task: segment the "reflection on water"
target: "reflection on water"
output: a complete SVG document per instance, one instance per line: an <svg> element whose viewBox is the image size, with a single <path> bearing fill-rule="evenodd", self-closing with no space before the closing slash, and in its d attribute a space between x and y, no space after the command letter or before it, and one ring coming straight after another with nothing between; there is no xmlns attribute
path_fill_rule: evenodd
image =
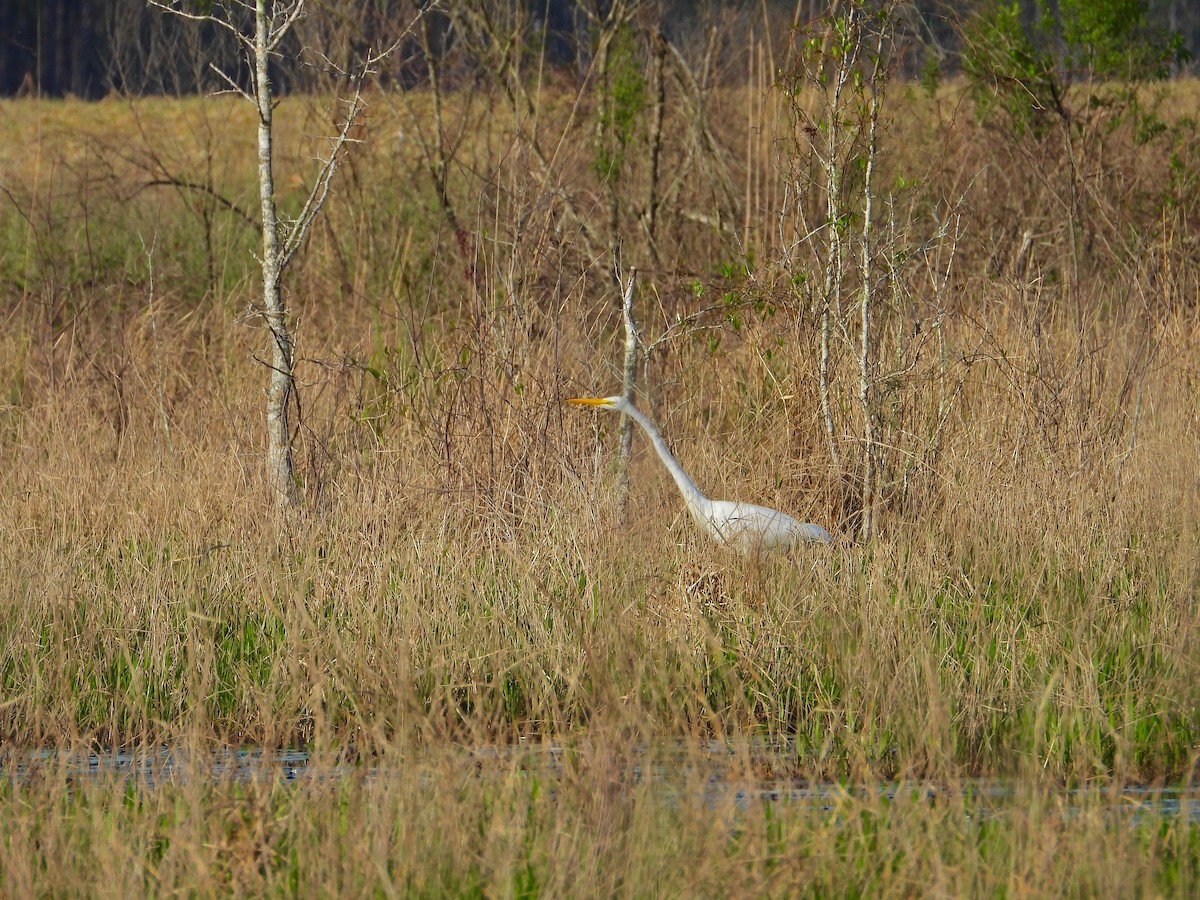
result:
<svg viewBox="0 0 1200 900"><path fill-rule="evenodd" d="M978 801L992 815L1019 804L1025 787L1017 780L958 780L948 787L927 781L891 782L853 785L796 778L749 779L728 762L733 755L728 747L714 742L708 745L680 744L675 748L633 748L623 757L630 762L622 773L628 784L651 784L667 798L681 798L699 791L706 803L732 802L743 809L754 803L799 804L817 811L835 811L849 800L923 800L932 802L951 797L967 802ZM351 777L375 780L411 778L413 773L402 768L373 765L369 761L317 763L308 751L299 749L276 750L248 747L198 753L166 748L139 751L79 752L48 750L24 753L9 750L0 756L0 783L30 783L48 777L73 781L125 779L129 786L144 790L204 778L239 781L277 780L284 783L325 783ZM1053 792L1065 813L1098 808L1129 816L1184 817L1200 825L1200 786L1127 786L1119 787L1063 788ZM461 751L462 766L482 778L485 771L521 771L552 779L563 777L565 748L556 744L524 743L514 746L485 746ZM780 770L796 764L795 752L757 747L754 754L761 761L777 754ZM1112 801L1097 807L1097 796Z"/></svg>

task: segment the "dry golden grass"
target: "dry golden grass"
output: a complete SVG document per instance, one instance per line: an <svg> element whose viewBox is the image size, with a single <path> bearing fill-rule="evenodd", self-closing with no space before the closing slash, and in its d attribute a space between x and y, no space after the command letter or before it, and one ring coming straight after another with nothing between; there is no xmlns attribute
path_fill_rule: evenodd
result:
<svg viewBox="0 0 1200 900"><path fill-rule="evenodd" d="M1195 220L1186 208L1125 222L1166 164L1119 142L1097 185L1126 180L1130 194L1105 207L1073 301L1053 175L1033 179L1022 152L1053 173L1053 147L1005 151L955 106L952 90L890 122L891 165L921 160L921 191L904 212L915 229L972 185L939 339L914 339L912 322L932 314L921 274L881 317L880 359L903 373L880 384L889 460L879 539L856 546L854 357L834 360L845 473L832 467L820 417L812 306L777 267L774 214L785 170L771 130L746 140L745 96L714 99L745 195L750 249L679 214L658 267L644 266L639 310L651 337L710 301L725 305L655 352L647 366L648 405L706 491L779 506L845 536L838 544L757 562L710 548L681 515L673 487L644 447L635 453L629 527L616 526L610 461L616 422L562 407L563 396L616 389L620 325L611 284L571 244L559 196L545 193L501 112L466 147L453 202L466 234L449 230L422 170L406 111L375 103L367 135L289 283L299 333L301 511L276 514L262 483L263 332L239 319L253 292L253 232L202 192L145 186L165 170L251 209L253 152L246 113L219 100L0 104L0 121L29 138L0 149L5 325L0 344L0 733L8 747L304 745L332 778L295 785L191 778L156 790L127 790L122 778L69 781L62 769L0 787L0 864L7 894L80 889L261 893L748 893L1184 893L1195 884L1200 845L1190 816L1113 817L1106 787L1191 779L1200 738L1199 373ZM833 808L704 800L705 740L795 739L795 747L768 762L736 753L730 778L933 782L949 794L838 799ZM567 103L541 127L562 127L561 190L599 217L604 201L587 168L588 140L563 125ZM286 101L281 185L300 186L322 112ZM523 737L572 747L561 770L505 760L477 769L460 748L500 747ZM634 750L668 746L669 790L632 776L656 764ZM1008 265L1025 227L1038 234L1029 271L1018 277ZM969 794L969 776L1014 778L1005 798ZM452 114L455 129L481 122L482 96ZM703 185L691 184L675 210L702 208ZM1063 782L1094 786L1076 802L1055 792Z"/></svg>

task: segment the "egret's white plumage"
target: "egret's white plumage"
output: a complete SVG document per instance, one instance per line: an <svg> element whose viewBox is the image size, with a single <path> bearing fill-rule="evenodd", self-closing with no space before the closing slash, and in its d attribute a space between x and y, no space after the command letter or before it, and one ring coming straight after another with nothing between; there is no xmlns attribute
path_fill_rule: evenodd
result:
<svg viewBox="0 0 1200 900"><path fill-rule="evenodd" d="M616 410L628 415L641 426L683 495L686 506L695 521L717 541L732 546L744 554L788 546L803 542L826 542L832 539L830 533L820 525L802 522L782 512L764 506L736 501L713 501L704 495L673 455L655 424L622 395L600 398L573 398L566 402Z"/></svg>

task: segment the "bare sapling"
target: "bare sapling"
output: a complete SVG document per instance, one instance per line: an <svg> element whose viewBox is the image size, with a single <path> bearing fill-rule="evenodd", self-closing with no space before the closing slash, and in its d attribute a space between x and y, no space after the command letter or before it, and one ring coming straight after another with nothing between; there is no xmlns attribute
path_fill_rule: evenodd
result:
<svg viewBox="0 0 1200 900"><path fill-rule="evenodd" d="M860 354L859 358L860 378L859 397L863 418L863 469L861 538L865 543L873 537L876 490L876 424L877 413L872 397L875 340L872 327L874 273L873 268L873 176L878 147L877 136L880 84L883 74L882 65L883 33L876 33L877 41L867 84L869 96L863 189L863 216L861 258Z"/></svg>
<svg viewBox="0 0 1200 900"><path fill-rule="evenodd" d="M879 350L898 273L886 260L919 258L946 235L944 229L933 239L913 248L903 228L880 223L876 203L882 97L895 37L894 7L886 3L877 8L856 1L841 8L833 6L824 21L824 31L808 38L779 84L789 105L793 136L789 151L791 179L781 216L782 262L796 288L808 294L819 335L816 364L821 418L833 469L851 484L860 540L870 541L878 529L878 509L888 489L885 447L890 446L881 421ZM904 368L889 375L891 385L897 385Z"/></svg>
<svg viewBox="0 0 1200 900"><path fill-rule="evenodd" d="M844 152L841 119L844 114L844 91L856 61L857 45L847 41L834 63L831 88L827 96L827 123L824 153L819 155L820 165L823 171L826 203L826 220L824 224L826 259L824 289L821 296L821 336L819 364L819 388L823 419L834 469L840 473L843 467L832 411L830 371L832 324L835 319L840 320L842 312L841 295L845 274L842 234L844 225L841 202L843 162L838 156Z"/></svg>
<svg viewBox="0 0 1200 900"><path fill-rule="evenodd" d="M622 310L626 336L623 369L623 396L632 403L634 399L641 348L643 343L641 333L633 314L633 298L636 282L636 269L631 267L622 287ZM629 467L632 451L634 423L628 415L621 415L618 485L618 513L622 522L626 521L629 490ZM615 276L619 285L622 281L618 262L615 267Z"/></svg>
<svg viewBox="0 0 1200 900"><path fill-rule="evenodd" d="M319 166L301 210L294 218L281 215L276 201L274 175L273 114L277 101L270 73L271 59L279 54L286 36L306 12L306 0L234 0L228 3L188 3L183 0L150 0L152 5L183 18L224 29L234 37L253 76L251 87L245 88L232 73L213 67L230 91L254 105L257 113L258 180L262 237L261 275L262 283L261 305L251 307L248 318L262 318L271 334L267 365L269 372L266 411L267 433L267 479L278 506L290 508L301 501L293 452L291 412L298 399L295 371L295 333L283 294L283 277L328 197L333 178L350 145L358 141L352 135L367 105L361 92L364 79L371 76L433 4L424 5L403 35L382 51L369 51L346 81L354 87L350 98L341 100L345 107L343 123L324 156L318 157ZM242 16L253 13L253 35L244 34Z"/></svg>

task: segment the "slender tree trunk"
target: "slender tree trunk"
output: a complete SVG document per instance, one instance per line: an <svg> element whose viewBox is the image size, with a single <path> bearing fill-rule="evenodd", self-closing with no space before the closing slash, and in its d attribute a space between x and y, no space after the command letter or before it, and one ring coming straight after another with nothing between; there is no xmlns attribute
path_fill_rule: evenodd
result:
<svg viewBox="0 0 1200 900"><path fill-rule="evenodd" d="M876 443L876 417L872 395L873 377L873 343L871 313L873 305L872 248L873 177L877 146L877 128L879 108L879 80L881 72L882 40L880 35L872 74L868 86L870 97L868 112L868 129L863 190L864 197L861 264L862 289L861 306L860 384L859 397L864 419L864 440L861 537L864 543L871 540L875 531L874 512L877 488Z"/></svg>
<svg viewBox="0 0 1200 900"><path fill-rule="evenodd" d="M268 436L266 476L278 506L286 508L301 502L295 474L290 416L293 405L299 410L294 364L293 336L282 292L282 275L303 244L309 228L328 198L331 183L366 105L361 92L363 80L377 72L376 65L396 51L427 11L436 7L439 0L423 4L409 28L393 45L377 53L367 53L358 72L351 77L355 93L346 103L346 118L326 157L318 157L321 164L302 208L293 220L281 225L274 197L272 127L274 97L268 64L288 32L305 12L306 0L254 0L255 24L253 38L244 33L235 8L250 8L249 0L232 3L213 3L196 10L181 7L172 0L147 0L152 6L187 20L227 29L237 40L254 74L252 91L243 91L239 78L214 67L232 90L254 104L258 114L258 151L262 238L262 304L258 311L270 330L269 377L266 420Z"/></svg>
<svg viewBox="0 0 1200 900"><path fill-rule="evenodd" d="M633 314L633 297L636 280L636 268L630 268L624 289L622 304L626 336L623 372L623 396L633 402L640 354L640 341L637 324ZM618 507L620 520L623 524L627 519L627 503L629 491L629 468L632 452L633 422L628 415L622 415L619 435L620 439L618 494ZM620 283L620 272L617 268L617 278Z"/></svg>
<svg viewBox="0 0 1200 900"><path fill-rule="evenodd" d="M277 212L274 199L272 133L272 89L269 76L270 38L271 22L266 0L256 0L256 30L254 48L255 80L255 99L259 115L258 138L259 182L263 239L262 271L263 277L263 314L271 333L270 376L267 400L268 458L267 475L279 506L289 506L298 503L299 497L295 476L289 416L294 382L292 343L281 283L282 267Z"/></svg>
<svg viewBox="0 0 1200 900"><path fill-rule="evenodd" d="M450 228L458 235L461 229L448 193L448 157L443 128L443 120L440 77L439 50L434 47L430 37L430 25L428 19L422 19L420 37L428 72L433 109L433 153L429 162L440 206L445 214Z"/></svg>
<svg viewBox="0 0 1200 900"><path fill-rule="evenodd" d="M657 267L659 260L656 232L659 206L661 201L659 184L663 129L666 105L665 64L667 49L666 40L661 31L656 29L653 37L654 77L655 90L650 142L649 197L644 218L652 260Z"/></svg>
<svg viewBox="0 0 1200 900"><path fill-rule="evenodd" d="M842 287L845 279L842 231L841 193L842 189L840 153L843 140L841 126L843 90L850 76L851 62L847 54L837 61L837 70L833 77L832 97L828 101L828 118L827 137L822 160L825 176L827 248L825 264L825 280L821 306L821 341L819 365L819 386L822 414L831 460L839 477L843 469L843 462L838 445L831 394L832 387L830 371L831 354L832 320L842 321Z"/></svg>

